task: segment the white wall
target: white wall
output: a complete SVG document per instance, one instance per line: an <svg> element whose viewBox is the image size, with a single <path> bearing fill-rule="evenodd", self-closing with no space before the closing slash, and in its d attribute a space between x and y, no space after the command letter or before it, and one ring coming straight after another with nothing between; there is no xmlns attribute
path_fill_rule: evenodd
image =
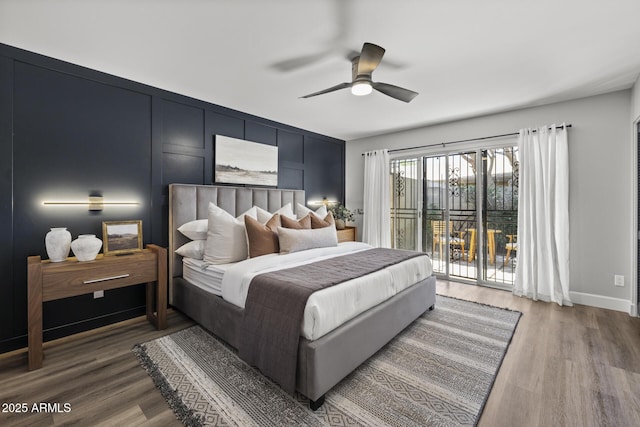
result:
<svg viewBox="0 0 640 427"><path fill-rule="evenodd" d="M626 90L582 99L503 113L351 141L346 143L346 204L351 209L363 208L363 175L364 161L360 153L373 149L409 147L470 138L515 132L521 128L563 123L572 124L569 134L570 190L570 250L571 298L576 302L629 312L631 308L632 268L633 239L632 192L635 171L633 167L631 129L629 118L631 114L631 90ZM625 278L625 287L613 287L614 274L622 274Z"/></svg>
<svg viewBox="0 0 640 427"><path fill-rule="evenodd" d="M636 178L633 182L632 196L633 204L632 211L634 216L638 211L638 194L637 189L640 184L637 179L638 175L638 163L636 159L638 158L638 145L639 145L637 127L640 123L640 74L631 91L631 105L632 141L631 145L632 155L632 169L633 173ZM637 265L636 264L633 280L636 285L636 292L632 294L632 304L637 303L632 308L632 314L637 316L639 314L637 302L639 300L638 295L640 288L638 285ZM633 234L637 234L638 230L638 218L634 217L633 230ZM632 262L638 259L637 249L631 253Z"/></svg>
<svg viewBox="0 0 640 427"><path fill-rule="evenodd" d="M632 89L631 100L631 121L633 122L640 119L640 75L634 85Z"/></svg>

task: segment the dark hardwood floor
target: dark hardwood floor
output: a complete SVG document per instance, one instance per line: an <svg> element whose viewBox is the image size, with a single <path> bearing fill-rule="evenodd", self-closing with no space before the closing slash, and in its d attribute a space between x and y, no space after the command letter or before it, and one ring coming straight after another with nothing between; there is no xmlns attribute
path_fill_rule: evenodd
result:
<svg viewBox="0 0 640 427"><path fill-rule="evenodd" d="M437 287L439 294L521 311L523 314L482 415L479 426L640 426L640 320L623 313L584 306L564 307L515 297L509 292L449 282L439 281ZM142 317L58 340L45 344L45 360L43 369L28 372L26 350L0 355L0 405L7 411L10 404L27 403L28 413L14 413L0 412L0 426L97 425L180 425L147 374L139 365L131 350L133 345L182 329L193 323L177 312L169 311L167 330L157 331ZM32 412L33 403L60 403L61 413ZM64 403L70 404L70 412L64 412Z"/></svg>

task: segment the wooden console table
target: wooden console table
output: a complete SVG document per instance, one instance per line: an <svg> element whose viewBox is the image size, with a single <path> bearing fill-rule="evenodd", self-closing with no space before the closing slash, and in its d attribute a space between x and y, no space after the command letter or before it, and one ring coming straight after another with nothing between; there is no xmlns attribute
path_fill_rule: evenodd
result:
<svg viewBox="0 0 640 427"><path fill-rule="evenodd" d="M166 325L167 293L167 249L154 245L148 245L143 251L121 256L104 256L100 254L94 261L80 262L73 256L62 262L54 263L37 256L28 256L28 350L29 370L42 368L43 359L42 338L43 330L42 306L44 302L105 290L120 288L146 283L146 317L158 329L164 329ZM154 281L156 285L155 293L156 313L153 311L154 295Z"/></svg>
<svg viewBox="0 0 640 427"><path fill-rule="evenodd" d="M347 226L343 229L337 230L338 240L339 244L341 242L356 241L357 239L357 228L354 226Z"/></svg>

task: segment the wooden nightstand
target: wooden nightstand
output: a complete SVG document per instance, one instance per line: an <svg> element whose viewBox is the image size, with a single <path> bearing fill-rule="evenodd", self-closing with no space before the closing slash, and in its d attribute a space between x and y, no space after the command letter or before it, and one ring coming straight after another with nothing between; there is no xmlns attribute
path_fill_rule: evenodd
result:
<svg viewBox="0 0 640 427"><path fill-rule="evenodd" d="M337 230L338 240L338 242L356 241L357 239L357 227L353 226L348 226L341 230Z"/></svg>
<svg viewBox="0 0 640 427"><path fill-rule="evenodd" d="M148 245L143 251L121 256L105 256L101 254L93 261L79 262L73 256L63 262L53 263L48 260L41 260L40 256L28 256L28 354L30 370L41 368L43 361L42 338L43 329L42 308L44 302L105 290L126 287L146 283L146 317L158 329L164 329L166 325L167 291L167 249L154 245ZM156 313L153 312L154 294L154 281L156 285L155 294Z"/></svg>

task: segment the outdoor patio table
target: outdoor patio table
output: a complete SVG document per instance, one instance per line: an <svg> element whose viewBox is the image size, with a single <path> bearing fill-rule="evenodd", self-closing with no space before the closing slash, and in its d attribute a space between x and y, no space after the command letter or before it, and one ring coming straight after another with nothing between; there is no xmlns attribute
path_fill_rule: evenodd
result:
<svg viewBox="0 0 640 427"><path fill-rule="evenodd" d="M493 229L487 229L487 244L489 252L489 261L491 265L495 265L495 258L496 254L495 247L495 234L503 232L501 230ZM470 239L468 255L468 261L471 262L475 259L476 247L476 228L470 228L466 230L470 233Z"/></svg>

